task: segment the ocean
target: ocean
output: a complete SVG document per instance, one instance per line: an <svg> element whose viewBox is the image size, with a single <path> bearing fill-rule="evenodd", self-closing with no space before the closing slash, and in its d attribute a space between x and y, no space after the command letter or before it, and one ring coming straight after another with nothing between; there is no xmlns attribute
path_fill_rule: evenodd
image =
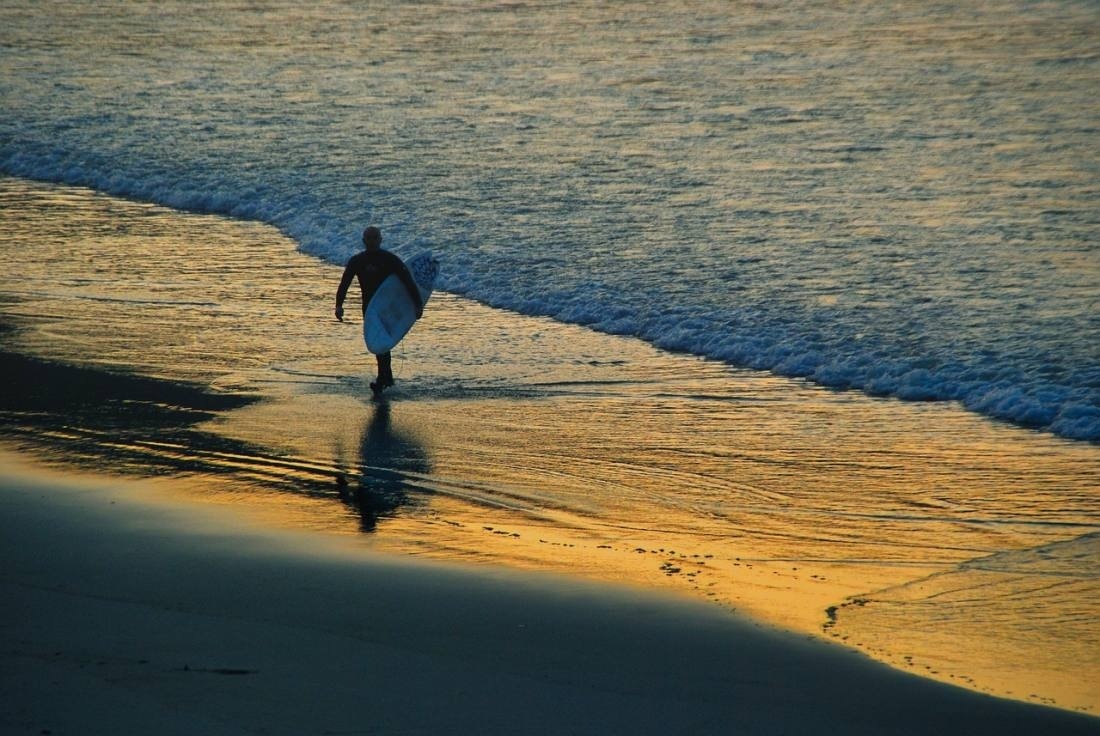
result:
<svg viewBox="0 0 1100 736"><path fill-rule="evenodd" d="M889 3L684 2L484 3L0 3L0 373L23 390L0 394L0 450L63 468L140 478L143 486L288 528L351 536L368 549L580 576L692 595L790 630L835 640L902 669L994 694L1097 713L1100 660L1100 285L1099 6L1090 2ZM382 227L386 246L405 257L431 249L442 263L440 289L394 358L397 387L386 403L369 400L374 360L364 354L353 302L346 323L331 318L336 282L366 223Z"/></svg>
<svg viewBox="0 0 1100 736"><path fill-rule="evenodd" d="M952 400L979 414L1089 443L1100 440L1100 101L1100 10L1094 2L877 3L873 2L560 2L278 3L46 3L35 1L0 6L0 171L16 176L79 185L176 208L257 220L277 226L306 253L339 264L355 250L364 224L382 226L388 247L405 256L431 248L443 261L441 288L489 305L643 339L657 346L844 389L916 401Z"/></svg>

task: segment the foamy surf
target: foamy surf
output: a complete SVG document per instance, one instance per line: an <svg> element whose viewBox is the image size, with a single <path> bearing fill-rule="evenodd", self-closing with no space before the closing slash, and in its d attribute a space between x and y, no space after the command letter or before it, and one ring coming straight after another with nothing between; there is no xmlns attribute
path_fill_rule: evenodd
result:
<svg viewBox="0 0 1100 736"><path fill-rule="evenodd" d="M788 4L741 13L724 3L656 3L629 15L601 4L456 8L445 2L355 10L162 3L156 14L133 14L128 4L42 8L36 3L7 3L0 26L0 82L7 104L0 118L0 171L80 186L184 209L271 223L327 263L343 262L367 219L384 225L388 244L405 256L430 247L447 261L440 287L491 305L645 339L652 344L835 387L915 401L955 401L976 413L1078 440L1100 439L1100 310L1096 309L1097 260L1095 11L1089 4L1000 1L975 8L914 2L889 5Z"/></svg>

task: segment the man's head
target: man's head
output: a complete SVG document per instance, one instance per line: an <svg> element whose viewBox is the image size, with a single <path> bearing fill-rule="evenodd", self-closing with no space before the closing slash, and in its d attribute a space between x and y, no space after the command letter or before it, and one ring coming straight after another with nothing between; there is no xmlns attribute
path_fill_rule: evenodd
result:
<svg viewBox="0 0 1100 736"><path fill-rule="evenodd" d="M376 250L380 248L382 237L380 229L374 226L368 226L363 233L363 245L366 250Z"/></svg>

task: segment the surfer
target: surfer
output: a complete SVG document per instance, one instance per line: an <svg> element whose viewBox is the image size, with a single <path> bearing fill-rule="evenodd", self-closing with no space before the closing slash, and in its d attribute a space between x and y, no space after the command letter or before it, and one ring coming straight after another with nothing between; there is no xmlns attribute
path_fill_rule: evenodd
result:
<svg viewBox="0 0 1100 736"><path fill-rule="evenodd" d="M378 288L389 275L396 274L405 285L417 306L418 319L423 313L423 301L417 287L404 263L394 254L381 248L382 235L378 227L370 226L364 230L362 238L364 250L350 258L343 273L336 296L335 317L343 322L343 304L353 276L357 278L362 292L362 307L364 311ZM378 378L369 385L376 395L387 387L394 385L391 367L391 356L389 352L377 355Z"/></svg>

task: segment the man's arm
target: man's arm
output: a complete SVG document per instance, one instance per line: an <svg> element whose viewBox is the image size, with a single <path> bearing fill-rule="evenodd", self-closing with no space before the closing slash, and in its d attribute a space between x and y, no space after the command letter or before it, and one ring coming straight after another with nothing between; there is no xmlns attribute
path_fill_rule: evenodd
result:
<svg viewBox="0 0 1100 736"><path fill-rule="evenodd" d="M355 275L355 272L352 264L352 260L349 260L344 271L336 294L335 315L337 319L342 321L343 317L343 303L346 297L346 294L351 282Z"/></svg>

